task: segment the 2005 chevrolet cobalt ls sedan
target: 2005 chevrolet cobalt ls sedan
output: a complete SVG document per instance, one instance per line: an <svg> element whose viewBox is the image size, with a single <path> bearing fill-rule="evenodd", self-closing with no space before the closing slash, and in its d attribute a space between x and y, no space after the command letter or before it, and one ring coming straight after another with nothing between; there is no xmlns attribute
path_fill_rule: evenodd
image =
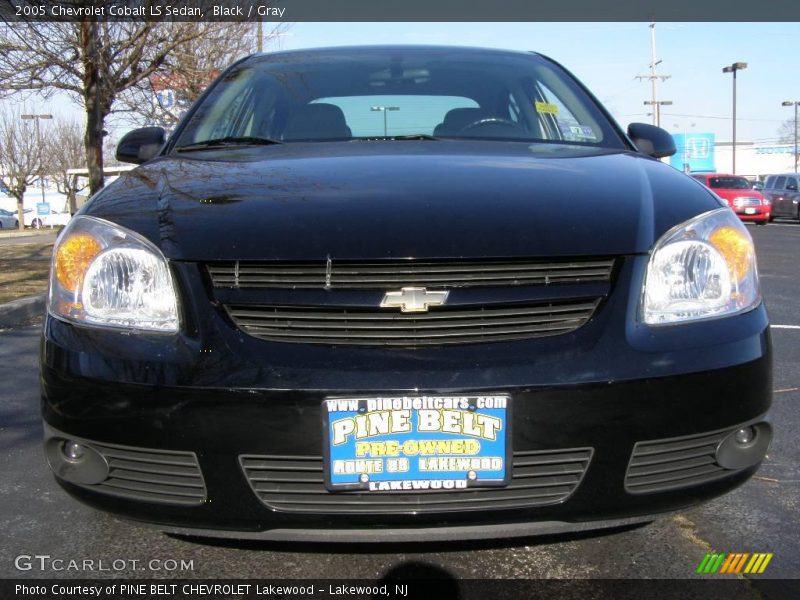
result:
<svg viewBox="0 0 800 600"><path fill-rule="evenodd" d="M60 485L72 495L93 506L173 532L293 540L418 540L512 536L638 523L728 492L751 477L770 443L771 345L751 237L738 218L701 184L655 159L675 152L671 137L662 129L634 123L624 133L586 89L558 64L538 54L447 47L373 47L294 51L252 56L232 65L199 99L167 141L159 128L136 129L119 142L118 157L141 165L96 195L71 222L56 243L41 358L46 455Z"/></svg>

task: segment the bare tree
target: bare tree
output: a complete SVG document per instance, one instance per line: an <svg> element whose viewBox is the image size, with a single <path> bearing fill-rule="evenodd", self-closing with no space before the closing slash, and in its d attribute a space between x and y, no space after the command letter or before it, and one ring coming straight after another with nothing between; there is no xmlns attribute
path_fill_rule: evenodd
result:
<svg viewBox="0 0 800 600"><path fill-rule="evenodd" d="M83 105L86 115L84 143L91 193L98 191L103 186L103 144L104 124L121 94L140 85L166 64L176 49L198 37L204 31L191 23L129 22L102 22L86 20L72 23L19 22L11 24L0 31L0 94L36 91L46 96L58 90L66 92ZM223 28L223 23L208 24L209 28Z"/></svg>
<svg viewBox="0 0 800 600"><path fill-rule="evenodd" d="M177 48L159 69L150 76L146 84L133 88L123 97L121 104L130 112L142 117L144 124L159 125L168 129L173 128L184 112L202 93L221 71L238 59L248 55L265 42L276 40L288 30L289 24L279 24L264 35L259 43L257 36L263 33L256 23L230 23L223 27L210 23L191 23L190 27L196 30L195 36Z"/></svg>
<svg viewBox="0 0 800 600"><path fill-rule="evenodd" d="M793 117L783 122L779 127L778 132L779 142L783 144L794 144L796 132L795 129L795 121Z"/></svg>
<svg viewBox="0 0 800 600"><path fill-rule="evenodd" d="M58 191L68 197L70 213L74 213L77 209L76 195L87 186L79 183L80 179L71 175L67 172L85 163L84 130L80 124L73 121L57 120L43 144L44 166L47 173L55 183Z"/></svg>
<svg viewBox="0 0 800 600"><path fill-rule="evenodd" d="M35 181L40 173L40 154L36 139L35 125L31 120L21 120L21 113L17 111L10 111L0 114L0 177L8 189L11 196L16 198L19 227L20 231L24 229L23 208L23 197L27 187Z"/></svg>

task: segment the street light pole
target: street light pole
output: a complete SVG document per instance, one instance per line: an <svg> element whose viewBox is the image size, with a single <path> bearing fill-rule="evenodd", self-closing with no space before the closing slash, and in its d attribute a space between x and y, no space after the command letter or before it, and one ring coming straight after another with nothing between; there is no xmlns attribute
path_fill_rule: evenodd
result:
<svg viewBox="0 0 800 600"><path fill-rule="evenodd" d="M732 135L733 139L732 144L732 173L736 175L736 108L737 104L736 99L736 75L737 71L747 68L747 63L743 62L736 62L731 65L727 66L722 69L722 73L732 73L733 90L732 99Z"/></svg>
<svg viewBox="0 0 800 600"><path fill-rule="evenodd" d="M798 171L798 106L800 105L800 101L784 101L781 106L794 106L794 172L797 173Z"/></svg>
<svg viewBox="0 0 800 600"><path fill-rule="evenodd" d="M383 112L384 128L384 137L388 137L387 111L399 111L401 107L393 106L374 106L369 109L373 112Z"/></svg>
<svg viewBox="0 0 800 600"><path fill-rule="evenodd" d="M44 175L44 171L42 159L42 145L39 122L41 119L49 120L53 118L52 114L24 114L20 116L24 120L35 120L35 126L38 149L39 175L42 199L42 203L45 203Z"/></svg>

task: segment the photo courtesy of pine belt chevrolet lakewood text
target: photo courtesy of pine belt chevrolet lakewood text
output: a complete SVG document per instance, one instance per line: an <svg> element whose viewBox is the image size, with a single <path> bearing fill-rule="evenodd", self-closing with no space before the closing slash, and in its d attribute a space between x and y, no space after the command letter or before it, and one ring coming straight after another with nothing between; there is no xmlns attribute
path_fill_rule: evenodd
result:
<svg viewBox="0 0 800 600"><path fill-rule="evenodd" d="M634 122L624 132L585 87L558 63L535 53L450 47L380 46L289 51L249 56L222 72L170 135L155 126L129 132L117 146L118 159L140 165L97 193L75 216L56 241L40 356L46 459L64 491L90 505L176 534L279 540L404 541L493 538L594 529L641 523L729 492L754 475L773 438L767 417L772 391L771 340L751 235L733 210L708 187L658 160L676 152L671 135L658 127Z"/></svg>

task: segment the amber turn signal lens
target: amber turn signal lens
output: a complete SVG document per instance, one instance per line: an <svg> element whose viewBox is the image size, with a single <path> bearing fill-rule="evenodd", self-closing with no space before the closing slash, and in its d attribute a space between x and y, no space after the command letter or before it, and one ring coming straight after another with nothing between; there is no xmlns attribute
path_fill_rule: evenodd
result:
<svg viewBox="0 0 800 600"><path fill-rule="evenodd" d="M56 253L55 264L55 275L58 282L63 288L72 292L77 291L83 283L84 276L93 259L103 250L101 244L92 236L80 233L71 236L60 244Z"/></svg>
<svg viewBox="0 0 800 600"><path fill-rule="evenodd" d="M711 244L720 252L727 262L732 280L739 283L750 271L752 259L752 244L746 235L732 227L721 227L712 232L708 239Z"/></svg>

